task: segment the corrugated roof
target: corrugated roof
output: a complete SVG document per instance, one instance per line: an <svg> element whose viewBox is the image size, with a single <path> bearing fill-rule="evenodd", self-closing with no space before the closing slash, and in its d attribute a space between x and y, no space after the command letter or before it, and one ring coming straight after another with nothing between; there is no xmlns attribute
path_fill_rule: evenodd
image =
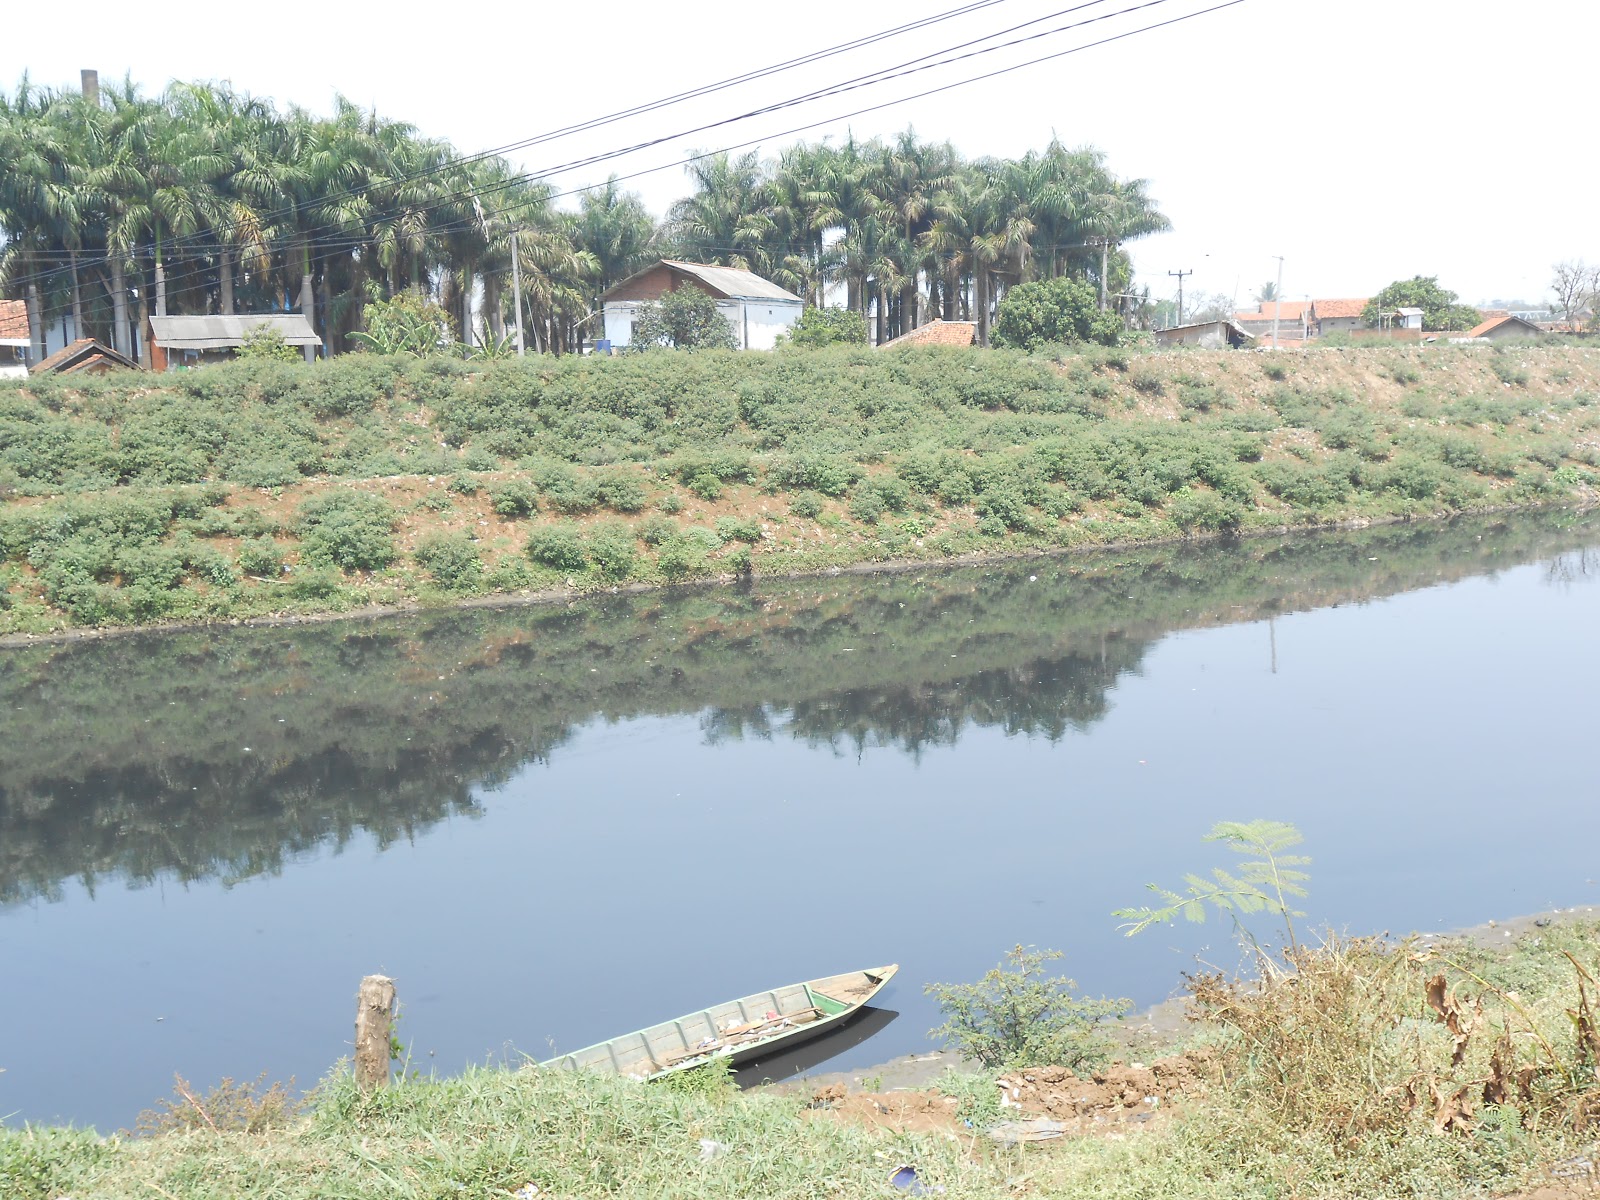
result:
<svg viewBox="0 0 1600 1200"><path fill-rule="evenodd" d="M30 328L25 301L19 300L0 300L0 342L27 345L30 341Z"/></svg>
<svg viewBox="0 0 1600 1200"><path fill-rule="evenodd" d="M261 314L150 317L155 343L167 349L226 349L239 346L250 332L263 326L275 329L289 346L321 346L321 342L303 313Z"/></svg>
<svg viewBox="0 0 1600 1200"><path fill-rule="evenodd" d="M676 273L689 276L697 280L720 298L745 299L780 300L804 304L804 299L749 271L739 268L706 265L676 260L663 259L608 288L600 297L602 301L631 284L635 280L660 266L665 266Z"/></svg>

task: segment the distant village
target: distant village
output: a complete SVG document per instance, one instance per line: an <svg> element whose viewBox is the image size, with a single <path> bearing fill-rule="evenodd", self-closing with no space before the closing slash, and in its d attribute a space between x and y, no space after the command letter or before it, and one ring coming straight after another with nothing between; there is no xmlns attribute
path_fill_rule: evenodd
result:
<svg viewBox="0 0 1600 1200"><path fill-rule="evenodd" d="M1213 317L1153 331L1157 346L1191 345L1209 348L1297 348L1336 335L1363 341L1436 342L1469 343L1579 332L1582 320L1551 321L1548 310L1479 309L1483 321L1470 330L1436 331L1425 328L1424 309L1404 306L1378 315L1378 325L1369 325L1365 315L1371 297L1260 302L1255 310L1234 312L1230 317Z"/></svg>

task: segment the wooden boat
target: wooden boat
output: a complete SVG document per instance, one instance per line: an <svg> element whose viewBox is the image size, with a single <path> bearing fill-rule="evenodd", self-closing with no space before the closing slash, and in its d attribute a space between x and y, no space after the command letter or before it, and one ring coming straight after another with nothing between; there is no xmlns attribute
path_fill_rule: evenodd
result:
<svg viewBox="0 0 1600 1200"><path fill-rule="evenodd" d="M734 1066L831 1031L857 1015L897 972L898 965L888 965L789 985L720 1004L548 1060L540 1066L576 1070L594 1070L648 1080L706 1064L715 1059L730 1059Z"/></svg>

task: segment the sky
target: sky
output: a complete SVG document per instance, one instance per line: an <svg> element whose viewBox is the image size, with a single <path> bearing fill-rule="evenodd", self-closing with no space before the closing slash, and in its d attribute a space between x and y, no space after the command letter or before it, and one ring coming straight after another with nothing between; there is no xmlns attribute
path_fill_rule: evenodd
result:
<svg viewBox="0 0 1600 1200"><path fill-rule="evenodd" d="M797 139L888 136L912 126L924 140L950 141L966 155L1019 155L1051 140L1100 148L1117 175L1143 178L1174 230L1131 244L1137 284L1165 298L1183 270L1186 298L1226 294L1244 308L1281 265L1285 297L1366 297L1394 279L1432 274L1466 301L1548 299L1552 264L1572 258L1600 261L1600 224L1592 216L1600 169L1586 133L1594 105L1592 48L1600 42L1600 4L1585 0L1514 4L1484 0L1233 0L983 0L960 15L718 92L509 152L511 161L575 190L621 174L657 214L690 188L679 159L742 143L771 156ZM173 79L229 80L235 89L325 114L337 93L470 152L499 148L971 5L971 0L810 1L790 6L699 0L692 5L616 0L604 5L509 4L488 0L457 11L411 3L334 3L276 22L247 7L171 2L153 19L130 20L127 5L79 0L65 38L59 12L40 4L9 13L0 54L0 84L76 85L83 67L156 93ZM1034 34L1033 40L755 117L744 114L919 59L923 65ZM570 163L662 138L660 143L602 163L558 170ZM1015 65L1018 69L900 104L892 101Z"/></svg>

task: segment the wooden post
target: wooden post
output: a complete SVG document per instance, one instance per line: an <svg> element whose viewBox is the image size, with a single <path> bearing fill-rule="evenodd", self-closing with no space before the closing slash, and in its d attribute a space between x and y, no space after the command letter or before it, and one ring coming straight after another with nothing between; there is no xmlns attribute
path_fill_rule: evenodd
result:
<svg viewBox="0 0 1600 1200"><path fill-rule="evenodd" d="M378 974L363 978L359 991L355 1039L355 1074L358 1085L364 1089L386 1086L389 1077L391 1034L396 1001L396 988L392 979Z"/></svg>

